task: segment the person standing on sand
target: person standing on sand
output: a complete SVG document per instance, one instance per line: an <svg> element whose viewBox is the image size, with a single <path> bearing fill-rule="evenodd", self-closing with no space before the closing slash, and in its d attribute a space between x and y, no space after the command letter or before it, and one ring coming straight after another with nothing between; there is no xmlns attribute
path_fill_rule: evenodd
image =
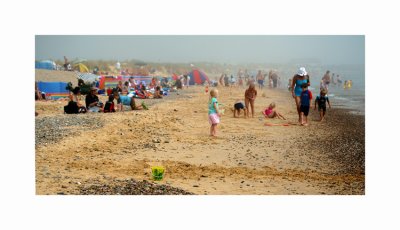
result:
<svg viewBox="0 0 400 230"><path fill-rule="evenodd" d="M241 88L243 87L243 79L240 75L238 82L239 80L238 84L240 89Z"/></svg>
<svg viewBox="0 0 400 230"><path fill-rule="evenodd" d="M183 83L184 81L183 85L185 86L188 86L188 75L184 74L183 77Z"/></svg>
<svg viewBox="0 0 400 230"><path fill-rule="evenodd" d="M261 74L261 70L259 70L256 77L257 79L258 85L260 90L262 90L264 85L264 77L262 73Z"/></svg>
<svg viewBox="0 0 400 230"><path fill-rule="evenodd" d="M291 90L292 96L295 100L296 106L298 113L299 118L299 122L301 122L300 103L300 98L302 91L302 84L307 83L309 87L310 83L309 78L309 76L306 71L305 67L300 67L296 75L295 74L292 80Z"/></svg>
<svg viewBox="0 0 400 230"><path fill-rule="evenodd" d="M229 87L229 79L227 75L228 74L224 74L224 85L227 87Z"/></svg>
<svg viewBox="0 0 400 230"><path fill-rule="evenodd" d="M278 76L276 72L274 70L272 74L271 73L272 86L273 88L277 88L278 82Z"/></svg>
<svg viewBox="0 0 400 230"><path fill-rule="evenodd" d="M211 126L210 129L210 136L216 137L217 127L217 126L220 122L220 117L221 115L218 107L218 103L217 99L218 95L218 90L216 89L212 89L210 92L210 99L208 103L208 110L209 108L208 114L209 122Z"/></svg>
<svg viewBox="0 0 400 230"><path fill-rule="evenodd" d="M245 92L245 106L248 110L247 114L248 113L249 115L249 111L251 107L251 112L253 119L254 117L254 104L257 94L257 90L255 88L255 84L252 82L251 82L248 89Z"/></svg>
<svg viewBox="0 0 400 230"><path fill-rule="evenodd" d="M224 75L223 73L219 79L219 84L220 86L224 86Z"/></svg>
<svg viewBox="0 0 400 230"><path fill-rule="evenodd" d="M301 121L301 125L307 126L308 124L308 118L309 110L311 107L312 94L311 91L308 90L308 85L307 83L303 83L302 86L302 92L300 98L300 105Z"/></svg>
<svg viewBox="0 0 400 230"><path fill-rule="evenodd" d="M321 89L324 88L328 91L329 87L329 85L331 81L330 71L328 69L322 79L322 84Z"/></svg>
<svg viewBox="0 0 400 230"><path fill-rule="evenodd" d="M64 56L64 70L67 71L68 69L69 62L66 56Z"/></svg>
<svg viewBox="0 0 400 230"><path fill-rule="evenodd" d="M318 104L318 110L320 114L320 120L318 121L323 121L326 111L326 103L328 103L330 109L331 107L328 96L326 96L327 92L325 89L323 89L320 91L320 95L316 97L315 103L314 110L316 110Z"/></svg>

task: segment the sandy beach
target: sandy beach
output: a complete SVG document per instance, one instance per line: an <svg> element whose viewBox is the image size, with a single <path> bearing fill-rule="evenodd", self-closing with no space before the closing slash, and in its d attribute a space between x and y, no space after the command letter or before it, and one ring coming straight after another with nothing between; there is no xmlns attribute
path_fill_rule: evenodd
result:
<svg viewBox="0 0 400 230"><path fill-rule="evenodd" d="M310 111L310 125L306 127L297 124L297 114L293 98L288 91L266 88L259 90L255 105L256 114L254 118L234 118L231 109L236 99L243 99L245 88L236 88L218 87L220 95L218 99L225 111L218 129L218 138L209 137L208 113L207 104L209 97L201 86L194 86L172 94L163 99L145 99L151 109L144 111L130 111L108 114L101 113L93 114L63 115L62 110L67 101L36 101L36 110L40 114L35 118L36 144L36 194L131 194L119 192L118 188L126 187L128 182L132 180L169 187L179 189L190 194L238 195L243 194L348 194L365 195L365 116L353 114L346 110L334 108L336 102L332 101L333 109L327 111L326 122L317 122L319 116L317 111ZM265 119L261 112L270 102L276 102L277 109L289 120ZM166 167L165 178L161 181L152 181L150 167L160 165ZM290 122L289 126L265 126L265 123L282 124ZM106 191L106 186L114 188Z"/></svg>

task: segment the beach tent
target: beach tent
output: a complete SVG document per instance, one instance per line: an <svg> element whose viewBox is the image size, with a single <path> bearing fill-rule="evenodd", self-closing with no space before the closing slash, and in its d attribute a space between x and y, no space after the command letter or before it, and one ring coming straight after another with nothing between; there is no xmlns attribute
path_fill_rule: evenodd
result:
<svg viewBox="0 0 400 230"><path fill-rule="evenodd" d="M74 69L80 72L85 73L89 73L89 69L83 64L81 63L77 63L79 64L74 65Z"/></svg>
<svg viewBox="0 0 400 230"><path fill-rule="evenodd" d="M207 75L202 71L196 69L194 70L188 74L190 77L189 85L193 85L197 84L200 85L205 83L203 82L210 82L210 81Z"/></svg>
<svg viewBox="0 0 400 230"><path fill-rule="evenodd" d="M103 89L114 88L117 86L119 81L122 81L123 84L125 81L129 81L130 78L133 77L134 80L138 83L140 83L141 82L146 84L147 85L150 83L153 77L152 76L101 76L100 79L99 89Z"/></svg>
<svg viewBox="0 0 400 230"><path fill-rule="evenodd" d="M46 94L46 98L50 98L54 100L54 99L58 99L62 97L68 97L69 95L69 90L66 89L67 85L67 83L65 82L38 82L38 89Z"/></svg>
<svg viewBox="0 0 400 230"><path fill-rule="evenodd" d="M40 69L55 70L56 68L56 63L50 60L45 60L43 61L36 61L35 64L35 69Z"/></svg>

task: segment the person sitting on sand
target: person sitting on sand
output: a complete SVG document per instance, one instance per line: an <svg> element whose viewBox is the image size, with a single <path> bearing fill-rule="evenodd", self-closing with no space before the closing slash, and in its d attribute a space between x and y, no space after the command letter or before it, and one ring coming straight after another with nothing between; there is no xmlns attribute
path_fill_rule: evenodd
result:
<svg viewBox="0 0 400 230"><path fill-rule="evenodd" d="M129 94L129 82L127 81L123 84L122 89L121 95L122 93L122 95L126 95Z"/></svg>
<svg viewBox="0 0 400 230"><path fill-rule="evenodd" d="M105 112L103 113L114 112L115 112L114 98L114 94L110 94L108 98L108 101L105 103L103 111Z"/></svg>
<svg viewBox="0 0 400 230"><path fill-rule="evenodd" d="M177 89L182 89L182 79L180 78L178 78L175 83L175 85Z"/></svg>
<svg viewBox="0 0 400 230"><path fill-rule="evenodd" d="M318 110L320 114L320 120L318 121L323 121L326 111L326 103L328 103L330 110L331 108L331 107L328 96L326 96L327 92L325 89L323 89L320 91L320 95L316 97L315 102L314 110L316 110L318 103Z"/></svg>
<svg viewBox="0 0 400 230"><path fill-rule="evenodd" d="M307 119L309 112L310 107L311 109L312 92L308 90L308 85L307 83L303 83L302 88L302 92L300 96L300 111L301 115L300 124L306 126L308 125L308 119Z"/></svg>
<svg viewBox="0 0 400 230"><path fill-rule="evenodd" d="M37 82L35 82L35 100L40 100L45 99L45 97L41 91L39 90Z"/></svg>
<svg viewBox="0 0 400 230"><path fill-rule="evenodd" d="M117 101L117 110L123 112L124 110L124 105L126 106L130 106L132 110L142 110L143 108L143 106L141 105L136 105L135 98L133 97L122 95L117 94L119 93L114 93L114 97Z"/></svg>
<svg viewBox="0 0 400 230"><path fill-rule="evenodd" d="M251 82L248 89L245 92L245 105L248 110L250 110L249 108L251 108L251 113L253 118L254 118L254 104L257 94L257 90L255 88L255 84L252 82ZM246 112L249 113L249 112L250 111Z"/></svg>
<svg viewBox="0 0 400 230"><path fill-rule="evenodd" d="M88 95L86 95L85 101L87 110L90 112L100 112L102 111L103 103L100 102L98 96L96 95L97 93L97 88L93 87L92 86Z"/></svg>
<svg viewBox="0 0 400 230"><path fill-rule="evenodd" d="M82 105L82 104L80 101L81 92L80 91L80 87L76 86L72 91L73 94L69 96L70 100L67 106L69 107L68 112L69 113L86 113L87 111L86 107Z"/></svg>
<svg viewBox="0 0 400 230"><path fill-rule="evenodd" d="M134 78L132 77L130 77L129 80L129 84L128 91L133 91L135 90L137 85Z"/></svg>
<svg viewBox="0 0 400 230"><path fill-rule="evenodd" d="M137 92L138 96L139 94L141 98L149 98L149 96L147 92L146 86L143 84L141 84L140 87L139 91Z"/></svg>
<svg viewBox="0 0 400 230"><path fill-rule="evenodd" d="M155 93L154 94L154 98L159 99L163 98L163 97L160 86L156 86Z"/></svg>
<svg viewBox="0 0 400 230"><path fill-rule="evenodd" d="M262 112L265 118L274 118L276 117L280 119L286 120L286 119L282 114L275 110L276 104L273 102Z"/></svg>
<svg viewBox="0 0 400 230"><path fill-rule="evenodd" d="M244 117L246 118L248 117L248 113L246 112L248 112L242 100L238 99L235 101L234 108L234 114L233 112L234 118L235 118L240 116L240 112L243 108L244 113ZM236 115L237 112L237 117Z"/></svg>
<svg viewBox="0 0 400 230"><path fill-rule="evenodd" d="M122 81L119 81L117 87L116 85L116 90L121 93L123 92L123 85Z"/></svg>

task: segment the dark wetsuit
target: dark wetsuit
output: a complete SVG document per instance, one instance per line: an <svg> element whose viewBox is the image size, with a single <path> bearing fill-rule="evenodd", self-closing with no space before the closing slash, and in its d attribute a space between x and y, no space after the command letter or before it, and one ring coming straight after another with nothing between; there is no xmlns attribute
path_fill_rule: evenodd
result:
<svg viewBox="0 0 400 230"><path fill-rule="evenodd" d="M322 96L317 96L316 99L316 101L318 105L318 109L319 111L323 110L325 113L326 109L326 102L330 103L329 102L329 98L326 96L320 97Z"/></svg>

